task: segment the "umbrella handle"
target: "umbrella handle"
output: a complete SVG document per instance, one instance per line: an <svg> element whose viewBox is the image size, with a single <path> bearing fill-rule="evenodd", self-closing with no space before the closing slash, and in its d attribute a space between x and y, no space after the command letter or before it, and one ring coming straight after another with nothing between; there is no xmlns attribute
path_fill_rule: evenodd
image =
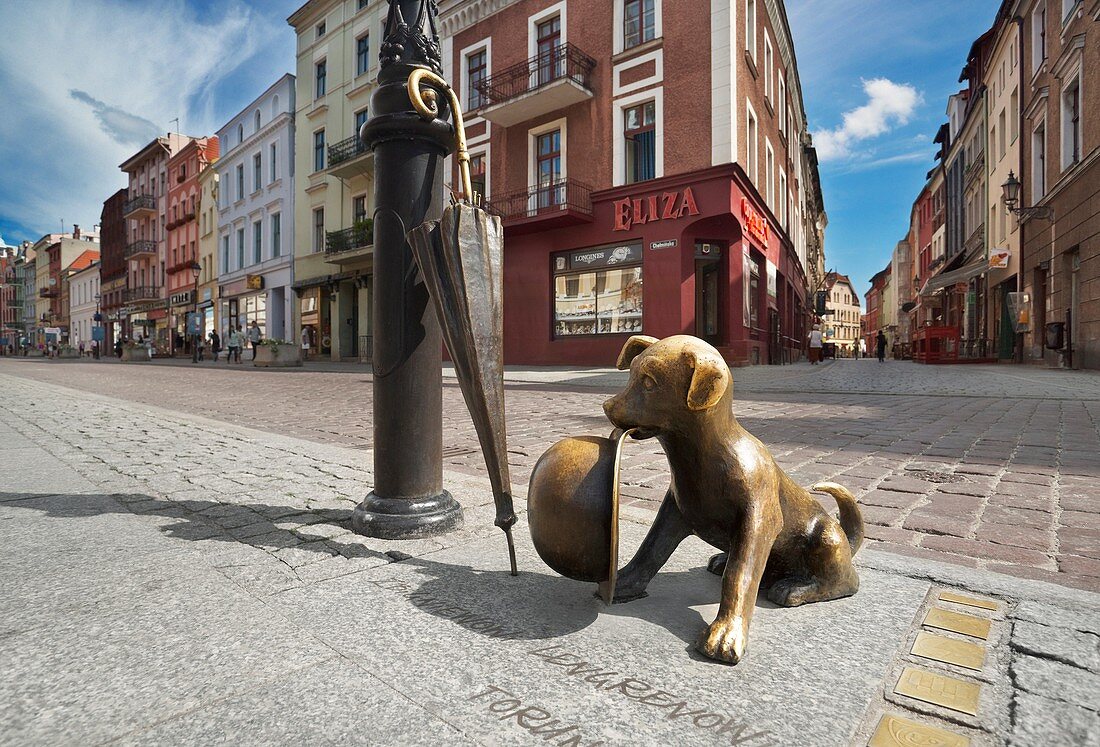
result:
<svg viewBox="0 0 1100 747"><path fill-rule="evenodd" d="M457 158L459 162L460 175L465 200L471 205L475 204L475 195L473 191L470 168L470 161L461 106L457 95L445 79L426 69L418 68L411 73L407 82L407 91L413 107L422 118L430 120L439 115L436 91L432 88L422 91L420 85L424 81L439 87L448 98L452 110L455 131Z"/></svg>

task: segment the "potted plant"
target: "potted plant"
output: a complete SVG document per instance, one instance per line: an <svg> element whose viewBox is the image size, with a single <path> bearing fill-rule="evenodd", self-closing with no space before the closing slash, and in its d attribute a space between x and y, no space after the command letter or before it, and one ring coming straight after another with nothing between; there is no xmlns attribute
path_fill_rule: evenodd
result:
<svg viewBox="0 0 1100 747"><path fill-rule="evenodd" d="M256 354L253 364L257 367L293 367L302 366L301 348L297 343L280 339L269 338L261 340L256 349Z"/></svg>
<svg viewBox="0 0 1100 747"><path fill-rule="evenodd" d="M58 349L58 358L73 359L80 357L79 349L69 344L61 344Z"/></svg>
<svg viewBox="0 0 1100 747"><path fill-rule="evenodd" d="M123 343L121 360L125 362L137 362L150 360L149 349L145 344L133 342Z"/></svg>
<svg viewBox="0 0 1100 747"><path fill-rule="evenodd" d="M367 218L362 218L354 222L353 227L353 246L350 248L359 248L371 245L373 244L373 219Z"/></svg>

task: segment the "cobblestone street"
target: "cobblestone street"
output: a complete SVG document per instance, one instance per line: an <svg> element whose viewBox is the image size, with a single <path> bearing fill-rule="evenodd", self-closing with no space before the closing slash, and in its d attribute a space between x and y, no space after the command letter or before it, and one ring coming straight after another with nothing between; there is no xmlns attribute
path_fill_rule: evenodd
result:
<svg viewBox="0 0 1100 747"><path fill-rule="evenodd" d="M1005 366L922 367L907 362L839 361L820 366L760 367L734 370L738 415L745 426L768 445L786 470L801 484L829 478L845 484L859 496L872 545L901 554L934 559L1092 590L1100 587L1100 375ZM33 379L122 400L191 413L286 436L366 450L372 447L370 369L354 366L315 365L293 371L263 371L244 366L163 362L143 365L6 360L0 363L0 375ZM509 371L508 408L513 477L517 492L523 493L531 467L548 445L562 436L610 431L599 404L625 380L621 372L598 370L574 372L527 369ZM667 466L656 442L630 443L623 471L624 495L636 509L655 509L668 484ZM447 377L444 392L446 465L453 472L479 475L482 469L472 428L455 381ZM79 422L79 400L54 403L56 422ZM142 469L141 449L129 444L133 469ZM181 459L189 456L187 433L178 434ZM367 451L362 464L369 469L371 456ZM230 487L250 492L248 484Z"/></svg>
<svg viewBox="0 0 1100 747"><path fill-rule="evenodd" d="M859 492L874 542L857 556L862 588L854 597L795 609L757 607L752 655L736 667L718 666L683 651L717 610L718 579L702 571L713 549L692 538L683 544L642 601L604 608L582 584L558 577L539 563L526 532L523 478L538 453L558 434L607 430L597 407L620 372L512 371L509 391L515 446L520 575L511 577L487 486L473 458L456 453L474 448L456 389L447 387L449 459L444 481L465 509L465 526L450 534L410 542L367 539L348 530L350 512L373 485L369 445L369 375L357 370L279 373L199 367L0 362L0 447L8 467L0 480L0 528L6 603L0 614L0 702L6 703L3 734L14 744L209 744L234 733L242 744L299 743L304 732L328 743L362 743L367 717L373 733L404 736L409 743L519 744L526 728L503 717L523 704L575 744L629 743L710 744L730 729L733 744L796 744L863 744L885 710L973 736L972 744L1094 744L1100 664L1096 650L1098 500L1095 488L1096 397L920 395L904 391L927 375L910 367L857 363L738 372L741 417L803 482L835 475ZM933 669L909 648L927 615L952 603L937 595L953 589L994 599L983 670ZM973 719L897 696L892 688L911 668L979 678L983 704ZM638 546L667 477L652 443L632 443L626 472L634 496L621 521L624 549ZM680 721L571 676L581 657L614 663L616 680L657 690L679 714L675 694L704 702ZM897 394L835 393L828 388L873 386L881 371L897 377ZM832 721L820 717L821 694L842 691L847 697L828 700ZM782 682L785 707L758 695ZM978 566L1056 582L1050 585L973 568ZM293 424L307 439L277 433ZM964 620L976 610L955 605Z"/></svg>

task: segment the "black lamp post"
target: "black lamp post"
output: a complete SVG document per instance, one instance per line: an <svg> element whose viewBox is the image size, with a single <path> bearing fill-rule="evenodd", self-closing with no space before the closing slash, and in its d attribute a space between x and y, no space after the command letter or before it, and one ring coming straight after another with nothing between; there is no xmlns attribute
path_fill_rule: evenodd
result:
<svg viewBox="0 0 1100 747"><path fill-rule="evenodd" d="M375 279L373 305L376 332L373 353L374 489L353 513L352 526L360 534L385 538L416 538L449 531L462 524L462 508L442 486L442 334L427 289L405 237L405 231L442 215L443 159L454 149L454 132L447 120L451 112L444 96L438 101L439 115L429 121L418 116L405 89L411 72L420 68L443 74L433 0L391 0L380 57L378 85L372 96L372 117L359 132L364 145L373 151L375 172L374 265Z"/></svg>
<svg viewBox="0 0 1100 747"><path fill-rule="evenodd" d="M1002 186L1002 198L1007 210L1022 219L1038 218L1053 221L1054 215L1053 209L1048 206L1026 207L1018 207L1021 188L1022 184L1011 170L1008 178Z"/></svg>
<svg viewBox="0 0 1100 747"><path fill-rule="evenodd" d="M192 363L197 363L199 354L199 345L202 333L201 328L198 323L198 283L202 268L201 264L196 260L192 260L189 266L193 276L194 282L193 312L196 331L191 334L192 358Z"/></svg>

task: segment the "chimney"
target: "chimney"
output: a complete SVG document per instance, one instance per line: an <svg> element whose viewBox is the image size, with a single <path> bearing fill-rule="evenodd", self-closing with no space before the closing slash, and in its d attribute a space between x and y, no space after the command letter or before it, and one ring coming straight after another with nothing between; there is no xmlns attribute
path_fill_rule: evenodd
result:
<svg viewBox="0 0 1100 747"><path fill-rule="evenodd" d="M73 239L76 240L80 239L80 228L78 224L74 224L73 231Z"/></svg>

